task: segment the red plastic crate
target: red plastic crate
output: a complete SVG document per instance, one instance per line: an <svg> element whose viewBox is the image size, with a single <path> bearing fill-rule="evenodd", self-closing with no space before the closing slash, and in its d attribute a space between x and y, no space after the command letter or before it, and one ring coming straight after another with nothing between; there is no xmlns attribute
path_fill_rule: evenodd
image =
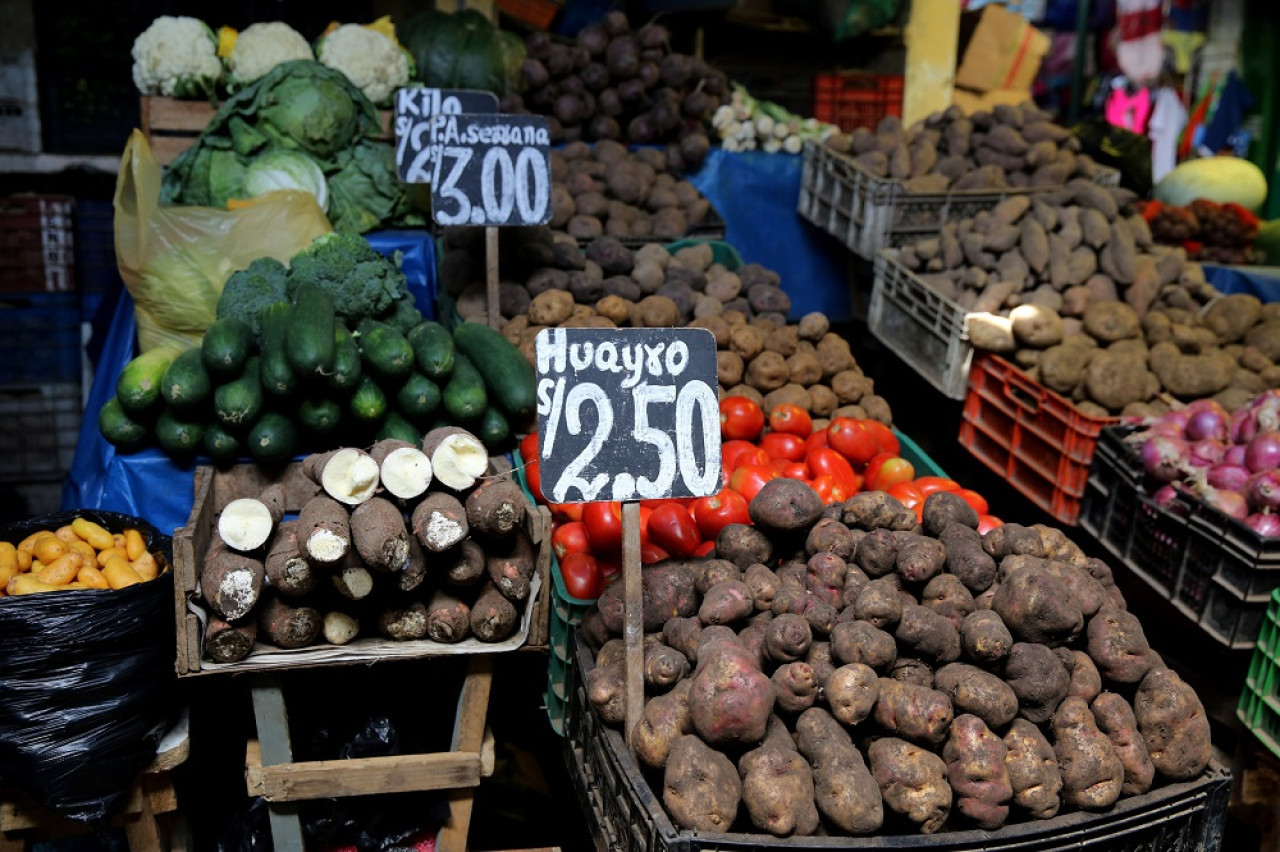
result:
<svg viewBox="0 0 1280 852"><path fill-rule="evenodd" d="M549 28L561 10L561 4L552 0L497 0L497 6L499 11L535 29L545 30Z"/></svg>
<svg viewBox="0 0 1280 852"><path fill-rule="evenodd" d="M999 474L1034 503L1065 525L1076 526L1097 442L1104 427L1120 422L1115 418L1097 418L1083 414L1065 398L1029 378L1008 361L989 353L975 354L970 370L959 441L979 460Z"/></svg>
<svg viewBox="0 0 1280 852"><path fill-rule="evenodd" d="M56 292L72 292L76 289L73 268L73 221L74 199L67 196L37 195L11 195L0 198L0 292L15 293Z"/></svg>
<svg viewBox="0 0 1280 852"><path fill-rule="evenodd" d="M860 127L873 128L887 115L902 116L903 76L871 73L870 72L841 72L816 74L814 78L814 115L818 120L835 125L845 132L851 132Z"/></svg>

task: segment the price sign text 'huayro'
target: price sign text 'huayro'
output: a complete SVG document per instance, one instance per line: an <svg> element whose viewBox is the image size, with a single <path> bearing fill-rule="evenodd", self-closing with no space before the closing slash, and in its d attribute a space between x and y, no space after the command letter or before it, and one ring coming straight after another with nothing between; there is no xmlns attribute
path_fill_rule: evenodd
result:
<svg viewBox="0 0 1280 852"><path fill-rule="evenodd" d="M535 353L541 482L544 495L554 503L573 503L606 500L622 501L709 496L721 491L721 448L715 339L706 329L551 329L538 333Z"/></svg>

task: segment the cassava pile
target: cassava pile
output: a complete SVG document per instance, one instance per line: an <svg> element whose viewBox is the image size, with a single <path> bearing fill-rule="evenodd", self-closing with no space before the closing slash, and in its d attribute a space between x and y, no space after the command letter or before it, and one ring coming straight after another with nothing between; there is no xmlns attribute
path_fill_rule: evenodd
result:
<svg viewBox="0 0 1280 852"><path fill-rule="evenodd" d="M637 753L678 827L703 831L762 831L777 835L905 833L999 826L1078 810L1106 811L1120 798L1200 775L1210 760L1210 726L1198 697L1152 650L1104 564L1085 555L1057 529L1006 524L980 536L974 510L953 494L935 492L924 505L922 522L886 493L865 492L826 510L804 483L781 479L768 482L749 506L755 526L726 526L709 558L657 563L643 570L646 706L633 736ZM586 676L589 700L606 723L618 725L624 717L621 582L613 582L581 625L580 634L597 655Z"/></svg>

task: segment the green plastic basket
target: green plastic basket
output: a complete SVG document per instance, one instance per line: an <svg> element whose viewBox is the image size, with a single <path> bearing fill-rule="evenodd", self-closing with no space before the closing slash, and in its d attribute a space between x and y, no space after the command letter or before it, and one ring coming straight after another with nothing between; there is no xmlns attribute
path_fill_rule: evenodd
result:
<svg viewBox="0 0 1280 852"><path fill-rule="evenodd" d="M1261 626L1237 710L1237 717L1276 757L1280 758L1280 588L1274 590Z"/></svg>
<svg viewBox="0 0 1280 852"><path fill-rule="evenodd" d="M912 464L917 478L925 475L949 478L940 466L926 453L921 449L917 443L905 434L894 428L892 433L898 438L900 445L900 456Z"/></svg>

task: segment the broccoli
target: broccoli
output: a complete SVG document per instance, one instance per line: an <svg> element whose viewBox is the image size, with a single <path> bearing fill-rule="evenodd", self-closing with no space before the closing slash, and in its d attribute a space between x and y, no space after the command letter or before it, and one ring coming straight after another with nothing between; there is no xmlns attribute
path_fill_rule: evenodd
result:
<svg viewBox="0 0 1280 852"><path fill-rule="evenodd" d="M412 297L408 296L397 300L385 311L376 318L406 334L415 326L423 321L424 317L417 308Z"/></svg>
<svg viewBox="0 0 1280 852"><path fill-rule="evenodd" d="M349 327L353 327L362 319L379 315L391 308L396 300L406 298L411 300L405 277L393 262L374 250L364 238L357 234L333 232L318 238L291 259L287 283L287 291L290 299L302 283L311 282L325 288L333 296L338 315Z"/></svg>
<svg viewBox="0 0 1280 852"><path fill-rule="evenodd" d="M256 337L261 331L260 314L262 309L268 305L287 299L286 286L288 271L282 263L270 256L254 259L246 269L237 271L228 278L216 305L216 318L236 318L250 326Z"/></svg>

